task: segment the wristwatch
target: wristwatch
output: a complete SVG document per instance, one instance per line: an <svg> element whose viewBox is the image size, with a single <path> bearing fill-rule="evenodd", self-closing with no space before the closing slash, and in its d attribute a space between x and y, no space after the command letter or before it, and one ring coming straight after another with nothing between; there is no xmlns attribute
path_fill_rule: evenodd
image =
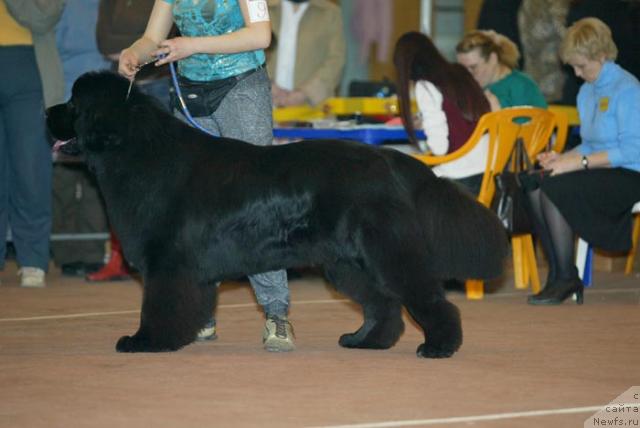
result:
<svg viewBox="0 0 640 428"><path fill-rule="evenodd" d="M589 161L587 157L588 156L582 156L582 158L581 163L584 169L589 169Z"/></svg>

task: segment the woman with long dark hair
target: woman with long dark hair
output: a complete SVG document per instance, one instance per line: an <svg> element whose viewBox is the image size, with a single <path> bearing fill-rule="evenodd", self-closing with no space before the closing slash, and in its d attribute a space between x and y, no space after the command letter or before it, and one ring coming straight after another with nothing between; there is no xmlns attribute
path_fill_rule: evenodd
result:
<svg viewBox="0 0 640 428"><path fill-rule="evenodd" d="M480 117L485 113L490 111L490 106L481 88L468 71L461 65L447 61L427 36L418 32L409 32L400 37L396 44L394 52L394 63L397 73L398 93L401 119L412 144L418 144L415 132L414 119L411 110L410 88L414 89L415 97L419 112L420 124L427 134L427 146L434 155L442 155L453 152L463 145L473 132ZM485 142L480 142L471 152L457 160L436 166L433 171L438 175L454 179L469 188L474 194L478 193L485 167L487 146Z"/></svg>

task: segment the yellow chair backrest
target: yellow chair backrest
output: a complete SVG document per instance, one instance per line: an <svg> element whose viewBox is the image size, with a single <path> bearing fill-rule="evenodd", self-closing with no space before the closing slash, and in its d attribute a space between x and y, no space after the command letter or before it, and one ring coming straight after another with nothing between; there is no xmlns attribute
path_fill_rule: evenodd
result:
<svg viewBox="0 0 640 428"><path fill-rule="evenodd" d="M481 117L473 133L465 144L454 152L446 155L436 156L425 154L416 154L415 157L428 165L435 165L452 161L469 153L482 139L486 134L488 141L487 160L479 195L477 200L486 206L490 205L495 193L495 175L503 171L509 160L517 138L522 138L528 154L532 159L549 144L553 131L557 129L556 143L553 148L559 151L564 147L567 132L566 119L544 109L528 107L517 107L504 109L494 112L487 113Z"/></svg>
<svg viewBox="0 0 640 428"><path fill-rule="evenodd" d="M569 126L580 126L580 120L578 112L576 106L562 105L552 104L548 106L548 110L554 113L564 115L567 119Z"/></svg>
<svg viewBox="0 0 640 428"><path fill-rule="evenodd" d="M554 112L550 110L545 110L536 108L532 110L532 123L527 123L522 128L522 133L529 158L533 160L540 152L550 149L559 153L562 152L566 143L568 134L568 119L567 114L561 111ZM552 137L555 130L555 138Z"/></svg>

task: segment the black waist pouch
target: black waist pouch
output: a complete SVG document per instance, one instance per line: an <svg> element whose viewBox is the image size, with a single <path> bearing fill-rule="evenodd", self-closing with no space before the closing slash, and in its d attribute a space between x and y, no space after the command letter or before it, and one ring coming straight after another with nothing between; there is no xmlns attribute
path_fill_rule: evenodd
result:
<svg viewBox="0 0 640 428"><path fill-rule="evenodd" d="M200 117L211 116L218 108L224 98L236 85L239 81L236 76L213 81L199 82L190 80L183 77L178 78L181 94L188 110L192 117ZM176 93L175 88L171 87L170 92L171 103L172 107L182 112L182 108L179 98Z"/></svg>
<svg viewBox="0 0 640 428"><path fill-rule="evenodd" d="M211 116L218 108L220 104L227 94L243 79L263 68L264 64L256 68L228 78L209 81L194 81L178 75L178 81L182 97L189 112L192 117L200 117ZM182 113L182 106L173 86L170 89L171 106Z"/></svg>

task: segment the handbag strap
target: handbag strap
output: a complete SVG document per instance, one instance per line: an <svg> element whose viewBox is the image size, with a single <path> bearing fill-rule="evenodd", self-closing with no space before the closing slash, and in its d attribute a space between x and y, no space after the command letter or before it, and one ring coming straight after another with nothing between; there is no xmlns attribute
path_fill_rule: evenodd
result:
<svg viewBox="0 0 640 428"><path fill-rule="evenodd" d="M517 137L514 149L515 159L514 172L520 172L530 170L532 169L532 163L526 151L522 137Z"/></svg>

